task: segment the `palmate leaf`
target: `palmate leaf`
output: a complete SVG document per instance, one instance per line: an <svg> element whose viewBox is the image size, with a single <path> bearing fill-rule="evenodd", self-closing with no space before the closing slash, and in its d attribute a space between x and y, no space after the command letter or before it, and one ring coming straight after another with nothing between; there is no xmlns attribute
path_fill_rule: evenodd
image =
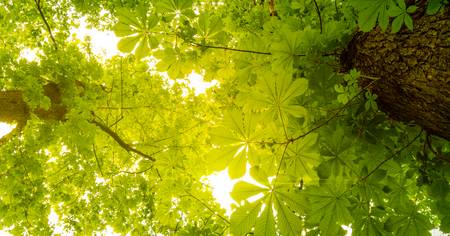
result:
<svg viewBox="0 0 450 236"><path fill-rule="evenodd" d="M143 12L137 15L136 14L124 9L119 9L118 14L119 22L112 28L116 36L123 37L118 44L118 49L123 52L129 53L136 49L135 53L137 58L140 59L150 54L150 49L155 48L159 45L159 40L157 39L155 34L150 31L152 29L158 24L159 18L154 14L148 16L147 13Z"/></svg>
<svg viewBox="0 0 450 236"><path fill-rule="evenodd" d="M257 201L252 203L248 203L237 208L232 214L230 218L230 230L232 234L238 236L245 235L251 231L254 226L262 206L262 201Z"/></svg>
<svg viewBox="0 0 450 236"><path fill-rule="evenodd" d="M256 145L252 142L256 140L260 137L258 130L259 116L252 114L245 114L240 111L234 110L225 113L224 119L221 125L210 130L212 142L220 147L214 149L208 154L210 166L215 170L220 170L228 166L228 173L232 179L241 177L245 174L247 159L250 163L254 163L254 156L257 149Z"/></svg>
<svg viewBox="0 0 450 236"><path fill-rule="evenodd" d="M290 75L286 74L272 74L268 74L258 79L255 86L251 88L250 92L247 94L243 94L242 97L248 98L244 104L245 109L267 112L272 119L283 119L285 122L288 116L292 116L298 118L307 116L307 110L302 106L296 104L295 98L305 93L308 87L308 81L303 78L299 78L292 80Z"/></svg>
<svg viewBox="0 0 450 236"><path fill-rule="evenodd" d="M263 193L269 189L265 188L254 185L244 181L239 181L241 182L236 183L231 194L230 194L232 198L238 202L248 199L250 197Z"/></svg>
<svg viewBox="0 0 450 236"><path fill-rule="evenodd" d="M272 196L270 196L266 198L266 199L263 211L262 212L257 219L255 224L255 228L254 235L259 236L269 236L276 235L276 226L273 208L272 205Z"/></svg>
<svg viewBox="0 0 450 236"><path fill-rule="evenodd" d="M358 236L379 236L386 235L387 233L383 228L383 224L378 220L369 215L369 216L366 215L360 219L356 219L356 221L353 227L353 235Z"/></svg>
<svg viewBox="0 0 450 236"><path fill-rule="evenodd" d="M274 63L272 65L272 70L282 72L285 71L290 74L293 68L295 57L302 52L303 47L302 42L303 37L302 32L293 32L288 29L282 29L280 34L282 38L279 42L272 44L271 50L273 55L275 59Z"/></svg>
<svg viewBox="0 0 450 236"><path fill-rule="evenodd" d="M277 235L275 225L277 225L281 235L301 235L303 221L297 213L303 213L307 208L306 198L297 191L285 187L285 184L275 184L275 186L261 187L246 182L242 181L236 184L232 191L231 196L237 201L243 201L260 193L265 195L251 204L247 203L236 210L231 216L231 222L236 222L241 221L246 223L244 228L243 226L231 224L231 232L249 233L253 227L255 235ZM245 219L242 214L244 210L249 216ZM256 216L252 213L256 211L260 212ZM250 226L249 222L253 223ZM283 179L283 177L278 178ZM257 209L252 208L257 207Z"/></svg>
<svg viewBox="0 0 450 236"><path fill-rule="evenodd" d="M211 15L207 13L203 13L199 16L198 21L196 27L198 30L198 35L201 40L216 41L221 41L221 39L225 36L225 32L223 30L224 25L221 19L215 16L211 16Z"/></svg>
<svg viewBox="0 0 450 236"><path fill-rule="evenodd" d="M348 208L352 205L346 196L346 190L345 186L342 182L342 179L333 179L319 186L305 189L307 198L308 198L312 210L306 220L312 224L318 224L322 235L329 236L337 235L341 228L341 225L352 223L352 217Z"/></svg>
<svg viewBox="0 0 450 236"><path fill-rule="evenodd" d="M318 145L316 145L318 138L318 134L313 133L296 142L292 145L288 146L287 150L287 154L285 160L287 172L292 175L302 178L305 183L316 181L318 178L315 168L320 164L321 160Z"/></svg>
<svg viewBox="0 0 450 236"><path fill-rule="evenodd" d="M393 229L394 235L399 236L422 236L431 235L430 231L433 227L428 217L420 213L415 211L413 207L411 214L395 216L388 220L391 225Z"/></svg>
<svg viewBox="0 0 450 236"><path fill-rule="evenodd" d="M378 21L382 30L386 30L389 23L389 18L388 9L392 7L396 6L394 0L353 0L352 2L355 7L359 10L359 17L358 22L360 27L362 31L367 32L373 29Z"/></svg>
<svg viewBox="0 0 450 236"><path fill-rule="evenodd" d="M156 2L156 8L159 13L165 14L172 18L181 16L186 17L194 17L195 15L194 11L192 10L192 6L193 0L161 0Z"/></svg>

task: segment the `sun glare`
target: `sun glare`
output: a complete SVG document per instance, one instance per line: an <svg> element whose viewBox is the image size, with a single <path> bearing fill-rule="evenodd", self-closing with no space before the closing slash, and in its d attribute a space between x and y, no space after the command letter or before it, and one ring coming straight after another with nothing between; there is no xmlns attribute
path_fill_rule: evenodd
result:
<svg viewBox="0 0 450 236"><path fill-rule="evenodd" d="M16 124L11 124L3 122L0 122L0 138L4 137L5 136L10 133L10 132L16 128Z"/></svg>
<svg viewBox="0 0 450 236"><path fill-rule="evenodd" d="M226 210L226 215L230 216L232 212L232 204L239 204L233 200L230 194L235 184L240 181L245 181L252 184L263 187L263 186L251 177L249 173L250 166L251 165L247 164L247 169L246 173L243 177L236 179L231 179L228 174L228 168L220 172L216 172L210 175L205 177L205 182L211 186L213 196L222 208ZM251 202L258 200L262 196L257 196L247 199Z"/></svg>
<svg viewBox="0 0 450 236"><path fill-rule="evenodd" d="M71 28L70 32L73 37L83 42L89 39L91 48L93 53L98 56L102 59L108 59L116 55L120 55L121 53L117 48L117 44L119 40L112 31L101 31L97 29L93 28L89 28L85 18L81 18L79 21L79 27L76 28L74 27Z"/></svg>

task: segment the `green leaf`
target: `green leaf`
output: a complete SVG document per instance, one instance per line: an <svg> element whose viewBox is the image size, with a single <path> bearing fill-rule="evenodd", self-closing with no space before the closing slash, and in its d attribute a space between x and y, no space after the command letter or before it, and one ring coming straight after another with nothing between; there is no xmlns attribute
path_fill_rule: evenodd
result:
<svg viewBox="0 0 450 236"><path fill-rule="evenodd" d="M308 83L307 79L299 78L293 81L289 75L268 75L258 80L256 84L247 95L248 99L244 105L248 110L261 111L266 111L273 119L283 119L283 121L287 120L289 115L298 118L307 116L307 111L304 107L295 104L295 98L305 93L308 87ZM257 110L254 108L260 108Z"/></svg>
<svg viewBox="0 0 450 236"><path fill-rule="evenodd" d="M288 147L285 162L287 166L288 173L292 174L290 175L301 177L305 183L309 183L315 181L317 181L318 177L315 168L320 164L321 160L318 147L316 144L318 139L318 133L313 133L298 141Z"/></svg>
<svg viewBox="0 0 450 236"><path fill-rule="evenodd" d="M118 49L123 52L127 52L127 53L131 52L135 48L137 43L140 41L142 36L140 35L135 35L137 36L132 36L123 38L119 41L118 45Z"/></svg>
<svg viewBox="0 0 450 236"><path fill-rule="evenodd" d="M263 205L264 209L258 217L255 224L255 228L254 235L257 236L268 236L277 235L276 232L276 226L273 209L272 197L267 197L267 199L264 206Z"/></svg>
<svg viewBox="0 0 450 236"><path fill-rule="evenodd" d="M257 181L262 184L266 186L269 186L270 184L268 181L268 177L269 177L265 171L258 166L252 166L250 169L250 176Z"/></svg>
<svg viewBox="0 0 450 236"><path fill-rule="evenodd" d="M411 14L415 12L416 12L417 8L417 6L413 5L409 6L407 9L407 13Z"/></svg>
<svg viewBox="0 0 450 236"><path fill-rule="evenodd" d="M430 15L434 15L435 14L440 10L443 5L442 6L441 0L429 0L428 3L426 11L426 14Z"/></svg>
<svg viewBox="0 0 450 236"><path fill-rule="evenodd" d="M255 224L262 205L262 201L257 201L252 203L248 203L238 208L234 211L230 217L230 230L233 235L245 235L251 232Z"/></svg>
<svg viewBox="0 0 450 236"><path fill-rule="evenodd" d="M362 31L367 32L374 28L378 19L383 30L387 27L388 17L387 10L395 6L394 2L391 0L360 0L358 1L354 1L354 5L360 10L358 22L360 27Z"/></svg>
<svg viewBox="0 0 450 236"><path fill-rule="evenodd" d="M255 144L252 143L252 140L256 139L259 133L256 131L259 119L258 116L252 114L244 115L241 111L233 110L227 112L221 126L211 129L210 133L212 137L212 142L220 146L212 154L219 155L220 165L221 168L226 161L226 157L229 161L228 170L230 177L235 178L242 177L245 173L247 160L252 160L252 155L257 148ZM215 159L209 162L214 163ZM225 149L224 151L220 151L220 149ZM215 158L213 155L209 158ZM229 155L228 157L223 156L225 155Z"/></svg>
<svg viewBox="0 0 450 236"><path fill-rule="evenodd" d="M293 236L297 235L301 235L303 222L302 222L301 218L293 213L291 209L290 209L281 201L276 196L274 200L274 201L277 214L278 225L280 229L281 234L286 236L293 235Z"/></svg>
<svg viewBox="0 0 450 236"><path fill-rule="evenodd" d="M411 16L409 15L405 15L404 21L406 26L407 26L409 30L413 31L413 21Z"/></svg>
<svg viewBox="0 0 450 236"><path fill-rule="evenodd" d="M403 24L404 20L404 15L401 15L397 17L393 20L392 27L392 33L396 33L399 32Z"/></svg>
<svg viewBox="0 0 450 236"><path fill-rule="evenodd" d="M349 200L345 197L346 190L345 186L342 182L342 179L336 179L332 181L329 181L325 184L318 187L311 187L306 189L306 193L307 197L311 203L311 207L312 211L309 218L307 220L313 223L318 223L322 234L329 236L336 235L340 230L341 225L351 223L352 219L349 209L351 205Z"/></svg>
<svg viewBox="0 0 450 236"><path fill-rule="evenodd" d="M422 214L417 212L413 212L409 215L402 215L393 217L393 223L394 234L400 236L422 236L431 235L430 231L433 227L428 218Z"/></svg>
<svg viewBox="0 0 450 236"><path fill-rule="evenodd" d="M134 34L136 33L136 31L128 25L122 22L118 22L117 24L113 26L112 30L113 30L116 36L121 37L122 37Z"/></svg>
<svg viewBox="0 0 450 236"><path fill-rule="evenodd" d="M135 53L136 57L138 60L142 58L150 55L150 49L149 45L148 38L149 37L145 36L144 37L137 47Z"/></svg>
<svg viewBox="0 0 450 236"><path fill-rule="evenodd" d="M264 192L268 190L267 188L263 188L244 181L239 181L239 182L235 184L231 193L230 194L233 199L238 202L240 202L249 198L250 197L257 195Z"/></svg>
<svg viewBox="0 0 450 236"><path fill-rule="evenodd" d="M450 233L450 215L448 215L441 218L440 229L442 232L446 233Z"/></svg>

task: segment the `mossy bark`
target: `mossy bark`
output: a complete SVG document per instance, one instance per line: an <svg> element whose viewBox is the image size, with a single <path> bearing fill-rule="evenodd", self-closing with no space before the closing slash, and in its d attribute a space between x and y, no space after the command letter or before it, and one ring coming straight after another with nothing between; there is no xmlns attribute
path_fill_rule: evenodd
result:
<svg viewBox="0 0 450 236"><path fill-rule="evenodd" d="M410 31L404 27L399 33L382 32L379 27L368 33L357 32L353 38L343 58L344 67L357 69L364 75L381 78L370 87L372 92L378 95L378 106L394 120L418 124L429 133L450 140L450 13L448 9L443 13L431 16L423 14L414 16L414 31ZM369 81L360 80L362 86L366 85Z"/></svg>

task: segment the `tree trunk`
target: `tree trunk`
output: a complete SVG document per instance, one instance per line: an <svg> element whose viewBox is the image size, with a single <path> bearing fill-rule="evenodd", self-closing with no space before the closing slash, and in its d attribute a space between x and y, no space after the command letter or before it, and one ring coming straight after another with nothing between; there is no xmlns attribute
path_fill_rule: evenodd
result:
<svg viewBox="0 0 450 236"><path fill-rule="evenodd" d="M369 89L378 96L378 104L380 109L385 112L392 118L399 121L414 123L420 126L429 133L450 140L450 12L447 8L445 12L431 16L421 14L414 17L414 32L404 28L398 33L394 34L387 32L383 32L378 28L368 33L356 33L349 45L342 59L343 66L347 68L355 68L365 75L381 78ZM361 86L367 85L368 81L361 80Z"/></svg>
<svg viewBox="0 0 450 236"><path fill-rule="evenodd" d="M22 92L18 90L13 90L9 91L0 91L0 122L13 123L17 124L15 131L20 131L26 124L30 116L30 108L26 103L23 98ZM50 98L51 102L51 107L47 110L40 108L34 109L32 112L41 119L48 120L57 120L61 121L65 120L65 115L67 112L67 108L62 104L61 97L61 93L59 88L57 84L53 83L48 84L44 85L44 95Z"/></svg>

